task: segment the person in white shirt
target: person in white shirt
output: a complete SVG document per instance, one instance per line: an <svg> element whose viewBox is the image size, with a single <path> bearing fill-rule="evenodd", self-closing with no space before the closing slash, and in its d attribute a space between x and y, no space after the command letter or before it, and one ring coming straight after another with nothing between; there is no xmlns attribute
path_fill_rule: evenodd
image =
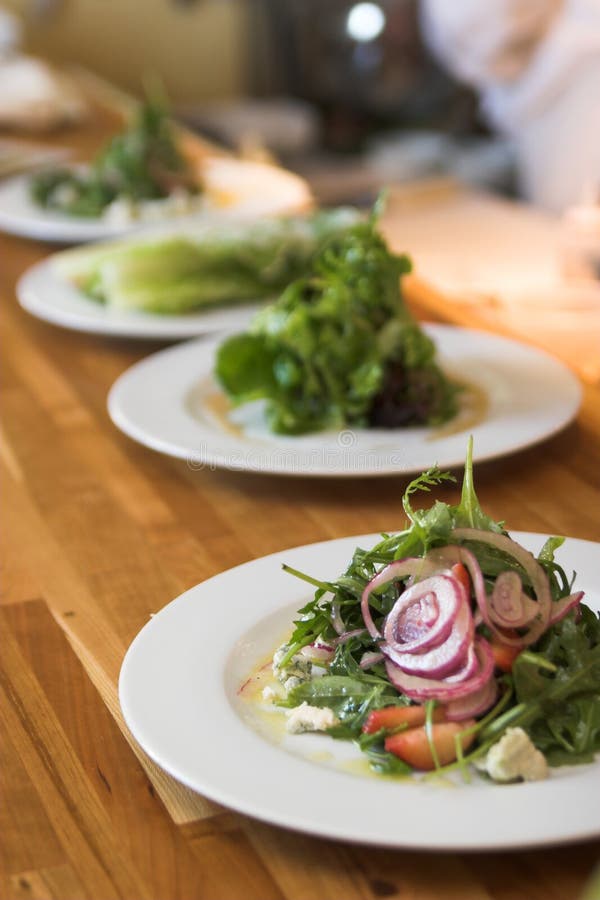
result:
<svg viewBox="0 0 600 900"><path fill-rule="evenodd" d="M528 200L549 210L558 212L593 196L600 202L600 0L422 0L421 11L425 38L436 55L458 78L474 86L481 93L484 112L493 127L514 139L523 193Z"/></svg>

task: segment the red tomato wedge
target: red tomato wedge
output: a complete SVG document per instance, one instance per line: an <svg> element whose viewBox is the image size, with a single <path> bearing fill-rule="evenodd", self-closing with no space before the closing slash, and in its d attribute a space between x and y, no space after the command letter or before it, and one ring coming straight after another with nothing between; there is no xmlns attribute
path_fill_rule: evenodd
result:
<svg viewBox="0 0 600 900"><path fill-rule="evenodd" d="M494 660L495 667L506 673L511 673L514 662L521 651L521 648L506 645L494 638L490 641Z"/></svg>
<svg viewBox="0 0 600 900"><path fill-rule="evenodd" d="M389 706L371 712L362 727L363 732L371 734L383 729L391 730L403 726L410 728L424 724L426 719L425 707L420 705L410 706ZM433 722L439 722L444 721L445 715L443 708L439 707L433 710Z"/></svg>
<svg viewBox="0 0 600 900"><path fill-rule="evenodd" d="M467 597L470 597L471 591L471 581L467 570L463 563L458 562L451 567L451 572L454 578L462 584L466 591Z"/></svg>
<svg viewBox="0 0 600 900"><path fill-rule="evenodd" d="M425 727L421 725L390 736L385 739L384 745L386 750L392 753L416 769L427 771L436 768ZM459 722L445 722L432 725L432 739L437 753L439 765L446 765L456 760L456 735L475 724L475 719ZM474 735L468 735L462 738L461 743L463 750L467 750L474 740Z"/></svg>

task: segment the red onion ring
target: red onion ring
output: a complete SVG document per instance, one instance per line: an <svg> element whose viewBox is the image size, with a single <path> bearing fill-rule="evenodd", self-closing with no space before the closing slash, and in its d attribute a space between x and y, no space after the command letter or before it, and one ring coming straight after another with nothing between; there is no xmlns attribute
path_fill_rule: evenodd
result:
<svg viewBox="0 0 600 900"><path fill-rule="evenodd" d="M475 645L472 641L468 647L463 665L444 679L446 683L451 684L465 681L470 678L478 671L479 665L479 660L475 650Z"/></svg>
<svg viewBox="0 0 600 900"><path fill-rule="evenodd" d="M332 646L319 645L315 643L302 648L300 654L315 664L326 663L330 662L334 654L334 650Z"/></svg>
<svg viewBox="0 0 600 900"><path fill-rule="evenodd" d="M369 581L363 592L361 600L361 612L368 631L372 638L380 638L381 634L374 624L369 607L369 599L374 590L392 581L401 579L408 575L428 575L433 568L426 558L408 557L391 563L386 566Z"/></svg>
<svg viewBox="0 0 600 900"><path fill-rule="evenodd" d="M553 602L551 608L551 613L549 625L553 625L560 621L573 609L578 608L580 603L584 596L584 591L579 591L575 593L559 600Z"/></svg>
<svg viewBox="0 0 600 900"><path fill-rule="evenodd" d="M497 576L489 603L489 614L499 624L506 627L517 627L525 625L530 617L524 615L521 599L522 595L522 580L515 570L506 570Z"/></svg>
<svg viewBox="0 0 600 900"><path fill-rule="evenodd" d="M423 651L439 645L448 638L456 620L461 604L467 605L464 587L451 575L440 573L415 584L404 591L390 612L385 624L383 636L387 647L397 653L408 654ZM411 641L404 642L397 639L398 622L409 607L428 598L432 593L435 598L438 611L437 617L429 629L423 634Z"/></svg>
<svg viewBox="0 0 600 900"><path fill-rule="evenodd" d="M513 570L508 570L497 575L492 593L488 600L490 617L495 623L503 628L520 628L525 627L534 619L538 612L538 604L523 592L521 577Z"/></svg>
<svg viewBox="0 0 600 900"><path fill-rule="evenodd" d="M542 567L530 552L505 535L473 528L458 528L451 531L451 536L459 540L468 540L488 544L513 557L527 573L531 581L537 599L534 607L530 606L531 615L525 626L527 630L526 634L518 637L509 637L499 629L491 615L489 601L486 594L481 570L473 553L463 546L451 545L431 552L430 558L439 562L460 561L466 565L472 580L478 605L485 623L505 645L522 648L533 644L548 628L552 600L547 576Z"/></svg>
<svg viewBox="0 0 600 900"><path fill-rule="evenodd" d="M465 666L468 649L472 642L474 630L472 616L468 603L462 599L459 605L458 613L454 613L454 617L449 634L443 642L423 652L398 651L396 645L382 644L381 649L385 656L397 665L406 673L431 678L441 678L456 672L458 666Z"/></svg>
<svg viewBox="0 0 600 900"><path fill-rule="evenodd" d="M367 669L380 662L384 659L383 653L375 651L366 651L363 655L359 664L361 669Z"/></svg>
<svg viewBox="0 0 600 900"><path fill-rule="evenodd" d="M479 690L492 678L494 669L494 660L491 646L486 640L478 636L475 640L475 648L479 664L476 673L462 682L454 682L450 683L446 680L426 678L407 674L390 660L385 661L387 676L397 689L412 699L420 701L431 699L447 702L469 695Z"/></svg>
<svg viewBox="0 0 600 900"><path fill-rule="evenodd" d="M439 615L439 605L434 592L428 592L417 601L404 609L397 618L395 630L397 641L403 645L411 641L418 639L427 634L428 630L434 625Z"/></svg>
<svg viewBox="0 0 600 900"><path fill-rule="evenodd" d="M445 708L446 718L450 721L460 721L478 716L486 712L494 703L498 695L498 689L496 681L493 678L484 684L482 688L465 697L450 702Z"/></svg>
<svg viewBox="0 0 600 900"><path fill-rule="evenodd" d="M361 635L365 633L365 628L358 628L347 631L335 638L331 640L332 645L336 646L345 643L353 637Z"/></svg>

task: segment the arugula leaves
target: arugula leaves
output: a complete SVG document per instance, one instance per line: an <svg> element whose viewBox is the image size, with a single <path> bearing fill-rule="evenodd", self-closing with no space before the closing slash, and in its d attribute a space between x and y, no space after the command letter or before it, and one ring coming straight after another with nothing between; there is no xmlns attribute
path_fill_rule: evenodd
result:
<svg viewBox="0 0 600 900"><path fill-rule="evenodd" d="M522 654L518 657L513 670L514 683L518 702L524 704L525 727L536 745L553 765L589 762L600 749L600 618L583 604L580 608L581 618L578 623L572 613L546 632L533 649L545 666L538 665L534 654Z"/></svg>
<svg viewBox="0 0 600 900"><path fill-rule="evenodd" d="M30 188L32 199L41 206L77 216L97 218L110 203L118 197L126 197L135 200L150 200L167 196L176 187L184 188L191 193L197 193L201 188L177 146L172 128L162 103L148 101L140 107L128 128L116 136L100 151L87 173L82 174L70 169L53 169L42 172L31 180Z"/></svg>
<svg viewBox="0 0 600 900"><path fill-rule="evenodd" d="M331 738L354 741L367 758L372 768L381 774L406 774L412 770L409 766L383 748L384 731L373 734L362 734L362 726L371 711L391 705L407 706L408 700L397 693L393 687L382 678L375 678L362 673L358 678L345 675L328 674L298 685L280 705L288 707L294 707L306 701L312 706L327 707L333 710L339 720L339 724L329 729L327 733Z"/></svg>
<svg viewBox="0 0 600 900"><path fill-rule="evenodd" d="M334 609L341 617L347 631L363 630L338 645L326 674L292 690L284 705L294 706L306 700L312 705L332 707L341 723L329 732L333 737L355 741L377 771L393 774L404 774L408 767L383 749L384 732L366 736L360 730L369 712L387 705L406 705L410 701L393 687L381 662L363 671L359 663L365 651L378 651L378 644L365 629L359 602L367 582L385 565L408 556L422 556L431 549L448 544L453 528L468 526L502 533L503 527L483 512L474 489L472 471L472 444L470 440L460 501L456 506L438 502L425 510L413 510L412 499L414 495L453 478L434 467L412 481L404 492L403 505L411 527L394 535L382 535L382 539L372 550L356 549L347 570L334 582L320 582L293 569L287 571L318 587L313 599L302 608L290 641L289 656L320 637L326 641L336 637L332 624ZM463 759L440 769L446 771L460 767L486 752L508 727L524 727L552 766L589 762L600 749L600 618L582 603L577 613L573 611L551 628L532 646L518 655L511 675L503 675L504 692L495 707L472 728L478 737L474 750ZM477 558L489 590L497 574L511 567L520 574L525 590L530 586L527 575L515 559L481 542L466 542ZM571 594L572 582L554 559L554 554L564 541L559 536L548 539L537 558L547 572L554 600ZM399 582L372 594L369 600L373 620L379 629L404 586Z"/></svg>
<svg viewBox="0 0 600 900"><path fill-rule="evenodd" d="M444 422L456 412L455 388L442 374L435 361L435 346L410 315L400 294L399 279L411 269L409 258L392 254L378 233L374 215L369 221L361 222L332 237L316 257L309 275L291 283L276 302L258 312L247 333L226 340L218 350L216 377L236 405L261 397L267 401L266 413L270 428L277 433L298 434L342 425L369 426L373 409L391 402L406 413L404 424Z"/></svg>

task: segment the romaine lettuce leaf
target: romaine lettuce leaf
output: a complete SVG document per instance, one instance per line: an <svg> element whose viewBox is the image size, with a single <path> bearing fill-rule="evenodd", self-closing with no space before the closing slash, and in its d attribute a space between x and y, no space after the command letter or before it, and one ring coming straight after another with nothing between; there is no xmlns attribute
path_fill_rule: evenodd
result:
<svg viewBox="0 0 600 900"><path fill-rule="evenodd" d="M273 431L292 434L344 426L434 424L450 418L456 411L456 388L443 374L435 362L435 346L411 316L402 299L399 279L411 269L408 258L391 253L371 220L358 223L330 239L316 257L310 274L290 284L277 300L256 314L248 333L260 341L264 356L260 368L272 367L272 378L262 381L268 422ZM232 360L238 338L229 338L218 355L215 374L235 405L256 394L248 390L239 377L231 377L235 366Z"/></svg>

